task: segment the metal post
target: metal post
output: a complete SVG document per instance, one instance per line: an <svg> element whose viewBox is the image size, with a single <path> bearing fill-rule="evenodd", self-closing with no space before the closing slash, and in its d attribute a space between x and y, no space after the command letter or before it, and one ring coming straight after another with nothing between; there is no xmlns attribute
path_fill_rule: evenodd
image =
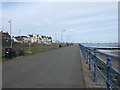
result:
<svg viewBox="0 0 120 90"><path fill-rule="evenodd" d="M61 33L61 44L62 42L63 32L67 30L62 30Z"/></svg>
<svg viewBox="0 0 120 90"><path fill-rule="evenodd" d="M86 64L88 64L88 49L86 47Z"/></svg>
<svg viewBox="0 0 120 90"><path fill-rule="evenodd" d="M84 60L86 60L85 48L86 47L82 46L83 56L84 56Z"/></svg>
<svg viewBox="0 0 120 90"><path fill-rule="evenodd" d="M61 44L62 42L62 36L63 32L61 30Z"/></svg>
<svg viewBox="0 0 120 90"><path fill-rule="evenodd" d="M111 58L112 57L108 57L107 60L107 64L106 62L107 68L107 79L106 84L107 82L107 88L110 89L110 83L111 85L110 76L110 67L112 67Z"/></svg>
<svg viewBox="0 0 120 90"><path fill-rule="evenodd" d="M91 70L91 55L90 57L91 50L89 49L88 48L89 53L88 57L89 56L88 58L89 62L89 70Z"/></svg>
<svg viewBox="0 0 120 90"><path fill-rule="evenodd" d="M84 46L84 51L85 59L86 61L86 48Z"/></svg>
<svg viewBox="0 0 120 90"><path fill-rule="evenodd" d="M94 49L94 75L93 82L97 82L96 69L97 64L96 63L96 49Z"/></svg>
<svg viewBox="0 0 120 90"><path fill-rule="evenodd" d="M11 41L10 46L12 49L12 39L11 28L11 18L9 22L10 26L10 43Z"/></svg>
<svg viewBox="0 0 120 90"><path fill-rule="evenodd" d="M84 46L84 51L85 59L86 61L86 50Z"/></svg>
<svg viewBox="0 0 120 90"><path fill-rule="evenodd" d="M83 53L85 60L86 58L85 51L85 47L83 45Z"/></svg>

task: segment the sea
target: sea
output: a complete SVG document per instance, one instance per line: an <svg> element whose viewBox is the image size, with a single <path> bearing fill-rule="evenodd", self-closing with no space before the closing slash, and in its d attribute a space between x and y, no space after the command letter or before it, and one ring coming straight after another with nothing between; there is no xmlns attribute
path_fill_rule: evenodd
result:
<svg viewBox="0 0 120 90"><path fill-rule="evenodd" d="M103 43L105 44L101 43L96 43L98 44L83 44L84 46L94 48L120 48L120 42L119 44L117 43ZM96 51L99 52L106 54L110 56L119 57L120 50L104 50L100 49Z"/></svg>

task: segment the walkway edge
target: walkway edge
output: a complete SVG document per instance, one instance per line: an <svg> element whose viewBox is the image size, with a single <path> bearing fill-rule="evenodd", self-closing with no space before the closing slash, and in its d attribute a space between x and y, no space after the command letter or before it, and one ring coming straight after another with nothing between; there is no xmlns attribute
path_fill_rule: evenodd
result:
<svg viewBox="0 0 120 90"><path fill-rule="evenodd" d="M91 70L90 72L88 69L88 64L86 64L83 56L81 50L80 51L80 57L82 65L83 70L83 74L85 78L86 88L101 88L98 82L94 83L93 81L92 83L93 75L93 71Z"/></svg>

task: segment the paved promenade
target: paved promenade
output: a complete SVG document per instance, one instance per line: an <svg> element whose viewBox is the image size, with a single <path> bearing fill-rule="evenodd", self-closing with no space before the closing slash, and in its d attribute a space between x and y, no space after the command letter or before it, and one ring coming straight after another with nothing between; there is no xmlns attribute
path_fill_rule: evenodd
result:
<svg viewBox="0 0 120 90"><path fill-rule="evenodd" d="M84 78L83 73L82 64L81 64L79 48L76 44L75 46L71 46L54 50L31 56L20 57L9 61L4 63L3 64L3 88L84 88L86 87Z"/></svg>

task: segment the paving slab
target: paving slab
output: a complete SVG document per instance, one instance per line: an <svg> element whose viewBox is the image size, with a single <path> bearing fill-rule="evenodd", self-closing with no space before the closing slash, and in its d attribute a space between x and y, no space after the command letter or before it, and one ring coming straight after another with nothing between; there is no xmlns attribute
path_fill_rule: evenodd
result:
<svg viewBox="0 0 120 90"><path fill-rule="evenodd" d="M86 86L84 78L82 64L80 58L79 46L77 45L73 45L75 46L71 46L54 50L53 50L43 53L31 56L28 56L17 58L13 60L3 63L3 88L85 88Z"/></svg>

